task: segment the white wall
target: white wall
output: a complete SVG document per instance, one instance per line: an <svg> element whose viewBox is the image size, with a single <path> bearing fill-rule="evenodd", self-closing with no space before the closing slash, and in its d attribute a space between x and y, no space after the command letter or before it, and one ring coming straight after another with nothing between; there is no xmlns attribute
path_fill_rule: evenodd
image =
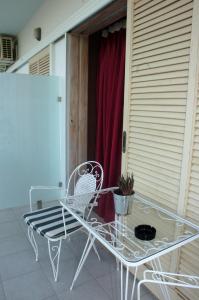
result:
<svg viewBox="0 0 199 300"><path fill-rule="evenodd" d="M23 74L29 74L29 67L28 63L24 65L18 69L17 69L16 73Z"/></svg>
<svg viewBox="0 0 199 300"><path fill-rule="evenodd" d="M19 46L19 57L25 55L28 51L37 46L40 42L33 38L33 29L41 26L42 32L42 39L46 38L52 31L65 21L73 14L85 4L89 0L44 0L43 4L36 13L29 21L25 26L23 30L18 34Z"/></svg>
<svg viewBox="0 0 199 300"><path fill-rule="evenodd" d="M53 60L52 58L53 69L52 71L53 75L65 77L66 71L66 40L67 39L63 38L62 39L56 42L53 46L54 46L53 52Z"/></svg>

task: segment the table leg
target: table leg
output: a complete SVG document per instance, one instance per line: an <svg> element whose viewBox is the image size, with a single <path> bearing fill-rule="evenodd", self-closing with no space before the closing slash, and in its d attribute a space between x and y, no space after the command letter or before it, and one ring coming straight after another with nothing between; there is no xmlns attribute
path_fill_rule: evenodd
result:
<svg viewBox="0 0 199 300"><path fill-rule="evenodd" d="M135 292L135 286L137 277L137 273L138 267L135 267L135 271L134 276L132 289L131 296L131 300L133 300L133 299Z"/></svg>
<svg viewBox="0 0 199 300"><path fill-rule="evenodd" d="M125 286L125 290L124 287L124 278L123 280L124 276L123 274L124 272L124 265L121 261L120 265L121 267L121 300L128 300L128 295L129 279L129 266L126 267L126 271ZM137 270L138 269L136 266L135 271L133 283L131 295L131 300L132 300L135 292L135 286L136 282Z"/></svg>
<svg viewBox="0 0 199 300"><path fill-rule="evenodd" d="M121 264L121 300L123 300L123 263L121 262L120 266Z"/></svg>
<svg viewBox="0 0 199 300"><path fill-rule="evenodd" d="M125 300L128 300L128 292L129 278L129 266L127 266L126 271L126 279L125 286L126 284L125 291Z"/></svg>
<svg viewBox="0 0 199 300"><path fill-rule="evenodd" d="M73 288L74 284L78 277L82 268L87 257L91 249L92 248L95 241L95 237L91 237L93 236L90 234L89 234L84 250L82 255L78 266L72 282L70 289L71 291Z"/></svg>

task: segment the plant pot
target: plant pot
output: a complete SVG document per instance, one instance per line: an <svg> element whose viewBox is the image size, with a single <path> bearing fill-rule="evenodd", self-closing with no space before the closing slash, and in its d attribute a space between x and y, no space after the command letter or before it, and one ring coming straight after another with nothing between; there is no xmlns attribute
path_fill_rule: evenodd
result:
<svg viewBox="0 0 199 300"><path fill-rule="evenodd" d="M132 214L133 201L134 197L134 192L132 195L128 196L129 198L128 205L128 209L127 213L128 215Z"/></svg>
<svg viewBox="0 0 199 300"><path fill-rule="evenodd" d="M115 213L119 215L125 215L130 212L129 211L130 207L132 207L132 199L133 195L128 195L126 196L120 195L116 193L114 193L114 199L115 209Z"/></svg>

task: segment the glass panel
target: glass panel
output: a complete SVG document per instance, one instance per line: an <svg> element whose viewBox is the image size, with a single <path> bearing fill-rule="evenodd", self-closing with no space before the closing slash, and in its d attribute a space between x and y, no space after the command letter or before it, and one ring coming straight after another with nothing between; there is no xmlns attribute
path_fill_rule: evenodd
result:
<svg viewBox="0 0 199 300"><path fill-rule="evenodd" d="M16 74L0 74L0 208L10 207L28 204L28 191L31 185L57 185L60 180L60 132L59 103L57 100L59 93L59 79L55 77L35 76Z"/></svg>

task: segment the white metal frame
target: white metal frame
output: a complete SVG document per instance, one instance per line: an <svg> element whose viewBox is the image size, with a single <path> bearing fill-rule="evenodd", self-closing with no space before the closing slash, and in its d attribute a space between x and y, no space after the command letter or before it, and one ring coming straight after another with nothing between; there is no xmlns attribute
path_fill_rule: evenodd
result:
<svg viewBox="0 0 199 300"><path fill-rule="evenodd" d="M86 221L76 214L70 203L61 201L62 206L70 212L84 227L89 232L89 236L72 283L71 288L72 289L77 278L96 239L115 256L121 265L121 300L128 300L129 272L129 268L135 268L135 274L132 288L131 297L132 300L135 292L135 284L138 267L149 261L153 269L162 273L162 267L159 258L163 255L168 253L186 244L191 242L199 237L199 226L196 225L165 209L160 207L147 199L141 196L141 194L136 193L136 199L133 200L138 202L143 213L149 213L150 209L156 212L163 221L173 222L174 221L181 226L189 226L189 230L185 231L184 235L179 234L173 241L169 241L163 237L162 240L154 240L154 244L150 242L141 244L138 239L135 239L133 231L125 225L118 221L107 223L101 223L94 219L89 220L91 221ZM165 300L170 300L169 293L165 284L162 288L162 292L164 296ZM115 190L110 188L98 191L98 195ZM126 277L125 288L123 287L124 277L124 266L126 269ZM140 248L140 251L134 250L132 246L130 249L129 243L138 248Z"/></svg>
<svg viewBox="0 0 199 300"><path fill-rule="evenodd" d="M141 299L140 291L142 283L143 284L149 283L154 284L158 284L162 290L162 287L171 286L175 287L176 286L180 287L187 288L199 289L199 277L190 275L172 273L166 272L162 272L146 270L144 273L144 279L139 282L137 288L137 300ZM171 298L167 298L165 299L169 299Z"/></svg>
<svg viewBox="0 0 199 300"><path fill-rule="evenodd" d="M57 190L64 191L67 195L61 200L65 203L67 201L73 204L73 209L75 207L75 211L80 210L84 219L85 215L85 212L87 212L86 216L88 219L92 211L93 207L97 205L97 201L98 195L97 191L101 189L103 181L103 170L101 166L98 162L93 161L89 161L81 164L77 167L75 169L70 176L66 190L55 186L32 186L29 191L30 212L34 211L33 210L32 199L32 192L35 190ZM59 269L59 263L62 241L63 239L67 239L70 235L74 234L81 229L81 228L74 231L69 234L67 233L67 229L65 224L64 213L64 207L63 210L63 227L65 231L65 235L58 238L47 238L48 242L48 248L49 256L52 268L55 282L57 281ZM31 244L35 253L36 261L38 261L38 247L34 235L34 230L28 225L28 237ZM99 260L100 258L96 248L94 244L92 244L94 250ZM92 205L89 204L92 199ZM85 190L89 192L85 194ZM80 198L79 194L82 193ZM90 183L89 180L93 180Z"/></svg>

